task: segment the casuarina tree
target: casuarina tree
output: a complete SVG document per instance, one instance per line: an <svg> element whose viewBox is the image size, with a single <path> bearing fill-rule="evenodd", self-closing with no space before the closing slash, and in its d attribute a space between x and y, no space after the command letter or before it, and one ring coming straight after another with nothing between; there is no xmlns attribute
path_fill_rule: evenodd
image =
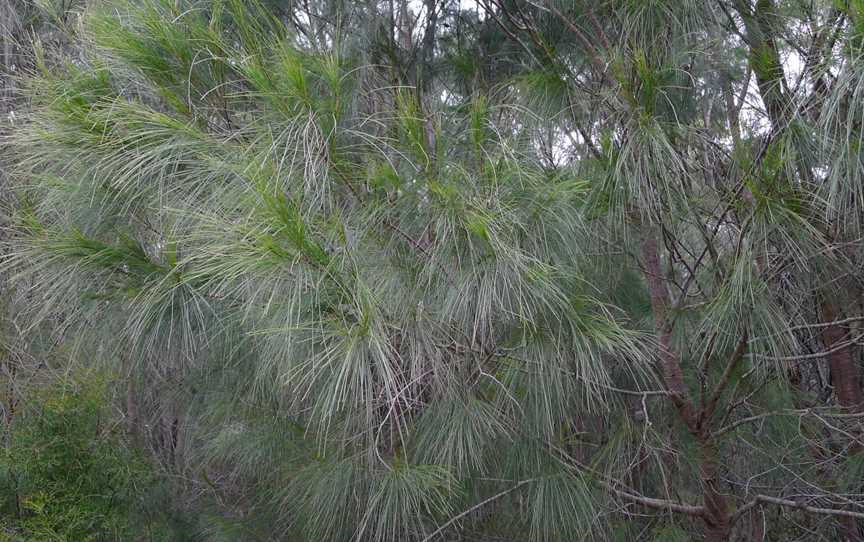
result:
<svg viewBox="0 0 864 542"><path fill-rule="evenodd" d="M58 11L63 44L35 44L32 69L17 80L27 109L7 139L15 194L3 268L12 276L22 332L45 329L76 358L121 373L123 422L128 438L169 476L181 505L200 518L196 533L204 539L373 540L860 540L864 506L861 487L861 262L864 3L846 2L639 0L328 1L319 3L224 0L109 0Z"/></svg>

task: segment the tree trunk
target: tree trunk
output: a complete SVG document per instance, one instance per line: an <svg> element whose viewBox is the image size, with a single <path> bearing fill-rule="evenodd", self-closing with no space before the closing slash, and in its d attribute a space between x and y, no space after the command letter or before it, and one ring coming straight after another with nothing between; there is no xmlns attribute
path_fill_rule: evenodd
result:
<svg viewBox="0 0 864 542"><path fill-rule="evenodd" d="M758 0L752 10L747 0L736 0L735 6L744 24L749 45L751 58L749 62L756 79L756 84L774 130L779 131L786 127L789 101L783 66L775 40L772 25L778 16L772 0Z"/></svg>
<svg viewBox="0 0 864 542"><path fill-rule="evenodd" d="M660 365L660 371L666 388L681 420L699 443L700 474L705 512L702 518L705 526L704 537L705 542L724 542L730 539L732 519L726 497L720 491L719 467L717 460L717 448L709 427L700 427L699 417L689 397L689 392L684 379L679 356L674 348L672 338L673 327L668 312L670 301L657 239L653 234L648 234L641 245L645 277L649 291L658 336Z"/></svg>
<svg viewBox="0 0 864 542"><path fill-rule="evenodd" d="M862 394L860 372L847 329L841 324L832 324L823 328L822 338L827 354L831 375L831 382L839 405L853 411L860 411L862 404ZM853 518L844 517L841 520L846 542L862 542L859 521ZM839 318L839 312L832 302L827 300L822 302L822 318L825 323L834 322ZM856 454L861 453L861 446L855 442L850 449L850 454Z"/></svg>
<svg viewBox="0 0 864 542"><path fill-rule="evenodd" d="M661 372L665 386L682 420L691 431L695 431L696 415L688 398L689 394L683 378L683 374L678 357L672 343L672 325L667 313L670 304L668 292L660 259L657 239L652 235L648 235L642 243L642 253L645 269L645 277L648 285L660 350L659 355Z"/></svg>
<svg viewBox="0 0 864 542"><path fill-rule="evenodd" d="M729 540L732 527L732 519L726 497L720 490L719 466L717 460L717 449L709 434L705 434L700 439L700 475L703 491L703 498L706 511L703 519L706 525L704 540L708 542L724 542Z"/></svg>
<svg viewBox="0 0 864 542"><path fill-rule="evenodd" d="M850 341L848 330L842 325L834 324L826 326L823 330L822 336L831 372L831 381L838 403L843 407L855 411L859 411L862 404L862 393L859 368L854 353L854 346ZM822 305L823 320L826 324L835 321L840 317L836 308L832 302L824 301Z"/></svg>
<svg viewBox="0 0 864 542"><path fill-rule="evenodd" d="M765 527L762 515L762 511L760 507L755 507L749 512L750 530L749 540L753 542L764 542L765 538Z"/></svg>

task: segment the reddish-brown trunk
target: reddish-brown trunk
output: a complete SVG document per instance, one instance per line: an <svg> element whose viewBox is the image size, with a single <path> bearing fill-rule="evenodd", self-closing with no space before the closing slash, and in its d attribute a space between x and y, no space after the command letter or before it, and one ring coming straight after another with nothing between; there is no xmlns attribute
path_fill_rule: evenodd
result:
<svg viewBox="0 0 864 542"><path fill-rule="evenodd" d="M725 542L729 540L732 526L732 521L727 500L720 490L720 481L716 447L709 429L700 427L699 414L695 411L683 374L679 357L672 344L672 323L668 314L670 300L659 252L658 240L652 236L646 236L641 246L645 277L648 286L658 337L659 347L660 369L666 389L671 392L670 397L681 419L700 444L700 476L703 490L705 535L703 539L707 542Z"/></svg>
<svg viewBox="0 0 864 542"><path fill-rule="evenodd" d="M855 356L854 347L851 343L848 331L842 324L832 324L823 328L822 337L830 367L832 385L838 402L842 407L859 412L862 406L862 394L860 372ZM853 518L841 518L846 542L860 542L864 541L860 533L859 521ZM839 317L839 312L829 300L822 303L823 322L827 323L837 321ZM856 444L849 451L854 454L861 453L861 446Z"/></svg>
<svg viewBox="0 0 864 542"><path fill-rule="evenodd" d="M830 367L832 384L838 402L842 407L858 411L862 406L862 393L859 368L855 358L854 352L847 329L843 325L834 324L826 326L823 330L822 337L826 349ZM832 303L825 301L822 308L824 323L836 321L838 317L838 312Z"/></svg>
<svg viewBox="0 0 864 542"><path fill-rule="evenodd" d="M672 394L671 398L682 420L692 432L695 428L696 418L692 405L688 399L689 394L685 383L679 360L672 343L672 324L668 317L669 296L660 259L657 240L652 236L647 236L642 244L642 253L646 279L649 291L656 329L658 336L661 371L666 388Z"/></svg>
<svg viewBox="0 0 864 542"><path fill-rule="evenodd" d="M732 521L726 496L720 491L719 469L717 459L717 451L715 445L710 441L710 437L702 437L700 441L700 451L701 455L700 474L703 491L703 496L705 511L704 521L706 526L704 541L709 542L724 542L729 540L732 527Z"/></svg>
<svg viewBox="0 0 864 542"><path fill-rule="evenodd" d="M765 538L765 527L760 507L755 507L749 512L750 530L750 540L753 542L764 542Z"/></svg>

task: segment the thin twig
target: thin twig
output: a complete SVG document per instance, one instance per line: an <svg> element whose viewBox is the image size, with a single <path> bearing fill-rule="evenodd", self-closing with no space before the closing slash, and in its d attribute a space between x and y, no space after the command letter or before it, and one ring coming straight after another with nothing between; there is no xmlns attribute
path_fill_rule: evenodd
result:
<svg viewBox="0 0 864 542"><path fill-rule="evenodd" d="M442 525L432 533L423 539L422 542L427 542L431 540L451 525L466 516L488 504L510 493L523 486L536 480L537 479L529 479L520 481L510 488L490 497L455 516Z"/></svg>
<svg viewBox="0 0 864 542"><path fill-rule="evenodd" d="M734 516L733 523L745 513L760 503L772 504L786 507L795 508L810 513L864 519L864 512L858 512L846 510L810 506L796 501L763 495L755 495L753 500L741 507Z"/></svg>

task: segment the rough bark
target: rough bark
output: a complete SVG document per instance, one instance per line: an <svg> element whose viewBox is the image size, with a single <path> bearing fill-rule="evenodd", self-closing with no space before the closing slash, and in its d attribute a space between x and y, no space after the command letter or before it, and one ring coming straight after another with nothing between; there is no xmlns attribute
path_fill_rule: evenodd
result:
<svg viewBox="0 0 864 542"><path fill-rule="evenodd" d="M860 372L848 331L843 325L834 324L824 327L822 334L822 339L827 353L831 376L831 382L837 401L842 407L855 411L860 411L862 404L862 394ZM843 529L846 542L860 542L864 539L861 535L859 520L849 517L845 517L840 519ZM833 322L839 319L839 312L832 302L827 300L822 302L822 316L825 323ZM857 454L862 452L861 446L856 444L850 450L850 454Z"/></svg>
<svg viewBox="0 0 864 542"><path fill-rule="evenodd" d="M720 490L719 468L716 445L711 438L706 435L700 438L700 475L702 486L705 511L703 518L706 527L704 539L707 542L724 542L729 540L733 523L726 496Z"/></svg>
<svg viewBox="0 0 864 542"><path fill-rule="evenodd" d="M763 542L765 539L765 527L761 508L757 507L752 508L749 514L749 520L750 524L749 535L749 539L753 542Z"/></svg>
<svg viewBox="0 0 864 542"><path fill-rule="evenodd" d="M683 376L680 358L674 347L672 334L673 328L668 312L670 305L670 298L663 271L657 237L650 235L645 237L641 246L645 277L648 286L658 339L659 347L660 372L667 390L681 420L699 443L699 466L704 506L702 517L705 526L703 539L707 542L721 542L729 540L733 523L728 501L720 490L720 481L716 442L710 431L710 424L700 424L701 413L696 412Z"/></svg>
<svg viewBox="0 0 864 542"><path fill-rule="evenodd" d="M855 411L859 411L862 405L862 394L860 372L855 356L854 348L848 331L843 325L834 324L824 327L822 334L822 339L826 350L831 372L831 381L838 403L843 407ZM823 321L827 323L838 321L839 312L832 302L824 301L822 305Z"/></svg>
<svg viewBox="0 0 864 542"><path fill-rule="evenodd" d="M649 291L658 339L660 368L664 383L677 410L681 419L691 431L695 431L696 417L683 376L683 372L672 342L672 325L668 315L670 300L660 259L657 238L648 235L642 242L642 252L645 276Z"/></svg>
<svg viewBox="0 0 864 542"><path fill-rule="evenodd" d="M758 0L755 7L751 9L744 0L736 0L736 8L744 23L750 52L749 63L755 76L758 89L775 132L785 127L789 113L789 100L787 96L788 90L778 49L772 29L773 21L776 15L772 0Z"/></svg>

